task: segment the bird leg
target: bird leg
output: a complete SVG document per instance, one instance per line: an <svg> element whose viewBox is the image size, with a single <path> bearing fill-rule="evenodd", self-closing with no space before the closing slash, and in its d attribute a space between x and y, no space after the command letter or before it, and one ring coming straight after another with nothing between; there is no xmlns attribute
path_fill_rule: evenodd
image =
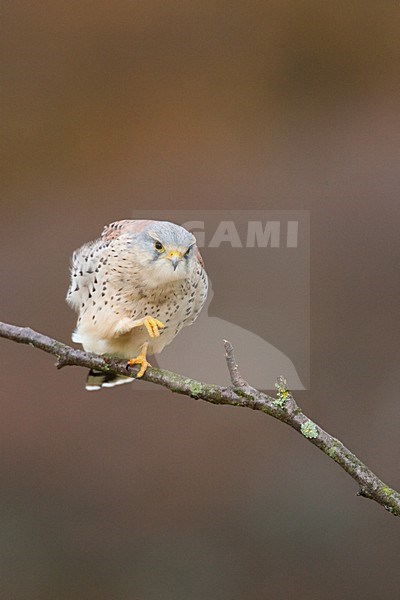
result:
<svg viewBox="0 0 400 600"><path fill-rule="evenodd" d="M147 330L151 338L158 337L159 337L160 334L159 329L161 329L165 327L165 326L162 322L157 319L150 316L147 316L142 319L143 323Z"/></svg>
<svg viewBox="0 0 400 600"><path fill-rule="evenodd" d="M160 334L159 329L166 327L162 322L155 318L150 316L146 316L146 317L139 319L134 320L127 317L120 320L116 325L114 332L115 337L126 334L136 327L145 326L150 337L152 338L159 337Z"/></svg>
<svg viewBox="0 0 400 600"><path fill-rule="evenodd" d="M148 367L151 366L147 359L147 352L148 342L145 342L141 348L140 354L135 358L130 359L127 364L130 366L137 364L139 364L140 368L135 378L141 378L144 374Z"/></svg>

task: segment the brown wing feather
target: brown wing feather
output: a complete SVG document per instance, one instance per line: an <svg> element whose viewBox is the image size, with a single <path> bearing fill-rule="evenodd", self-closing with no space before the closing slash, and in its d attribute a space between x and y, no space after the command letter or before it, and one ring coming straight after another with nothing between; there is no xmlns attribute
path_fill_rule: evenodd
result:
<svg viewBox="0 0 400 600"><path fill-rule="evenodd" d="M124 220L116 221L104 227L101 237L104 241L110 241L117 238L121 235L127 233L139 233L154 221L150 220L130 220L126 219Z"/></svg>
<svg viewBox="0 0 400 600"><path fill-rule="evenodd" d="M195 249L195 251L194 251L196 259L197 259L203 269L204 269L205 266L204 261L196 244Z"/></svg>
<svg viewBox="0 0 400 600"><path fill-rule="evenodd" d="M94 241L86 244L73 253L71 272L71 283L67 295L67 301L75 310L79 311L83 303L86 302L97 280L96 274L98 270L99 261L106 251L110 243L121 235L128 232L139 233L153 221L147 220L121 220L104 227L101 237Z"/></svg>

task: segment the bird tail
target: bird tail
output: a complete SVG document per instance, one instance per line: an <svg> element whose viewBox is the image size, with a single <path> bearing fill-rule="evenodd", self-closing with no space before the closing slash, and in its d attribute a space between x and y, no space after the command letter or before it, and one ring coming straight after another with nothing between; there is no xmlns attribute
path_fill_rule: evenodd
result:
<svg viewBox="0 0 400 600"><path fill-rule="evenodd" d="M86 386L86 391L95 391L99 390L103 387L108 388L112 387L133 381L136 378L111 373L107 373L91 369L90 370L87 377Z"/></svg>

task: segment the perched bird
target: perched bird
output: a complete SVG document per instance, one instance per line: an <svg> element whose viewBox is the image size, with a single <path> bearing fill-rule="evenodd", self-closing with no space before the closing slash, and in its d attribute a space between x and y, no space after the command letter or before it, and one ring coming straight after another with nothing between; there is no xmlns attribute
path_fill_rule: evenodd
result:
<svg viewBox="0 0 400 600"><path fill-rule="evenodd" d="M193 324L207 297L208 282L203 262L193 235L182 227L170 222L143 220L122 220L105 227L100 238L83 246L72 254L71 281L66 300L79 314L77 325L72 340L79 343L89 352L129 359L127 363L141 365L137 377L142 377L148 367L147 354L160 353L174 338L183 326ZM95 390L130 381L134 378L111 375L91 370L88 375L86 390Z"/></svg>

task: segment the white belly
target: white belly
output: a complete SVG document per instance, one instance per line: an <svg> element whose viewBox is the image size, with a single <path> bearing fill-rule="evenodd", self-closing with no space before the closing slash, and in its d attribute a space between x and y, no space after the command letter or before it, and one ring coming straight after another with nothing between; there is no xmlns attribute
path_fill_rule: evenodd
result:
<svg viewBox="0 0 400 600"><path fill-rule="evenodd" d="M166 345L172 342L178 331L176 331L182 321L178 317L168 322L165 329L160 330L160 336L155 338L150 338L146 328L142 326L135 328L130 332L114 338L99 338L95 331L86 332L77 330L72 337L73 341L81 344L86 351L101 355L111 355L116 357L129 359L135 357L139 354L144 343L148 341L148 354L151 355L160 353Z"/></svg>

